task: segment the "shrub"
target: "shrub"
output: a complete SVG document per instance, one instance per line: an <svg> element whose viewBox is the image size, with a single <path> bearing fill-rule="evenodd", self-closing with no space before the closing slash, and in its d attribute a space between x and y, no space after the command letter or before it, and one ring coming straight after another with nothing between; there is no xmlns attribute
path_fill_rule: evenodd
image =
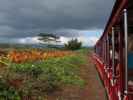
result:
<svg viewBox="0 0 133 100"><path fill-rule="evenodd" d="M82 43L77 40L79 39L73 39L69 41L67 42L69 43L65 44L65 48L67 49L74 50L80 49L82 45Z"/></svg>

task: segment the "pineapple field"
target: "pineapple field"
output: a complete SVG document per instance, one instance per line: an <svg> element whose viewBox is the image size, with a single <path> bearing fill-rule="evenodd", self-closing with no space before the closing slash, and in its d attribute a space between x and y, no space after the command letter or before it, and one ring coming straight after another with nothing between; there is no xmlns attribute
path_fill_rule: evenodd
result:
<svg viewBox="0 0 133 100"><path fill-rule="evenodd" d="M0 50L0 100L45 100L47 97L49 93L53 93L61 88L66 85L75 85L82 88L83 87L85 83L83 79L81 78L80 77L79 72L79 68L84 62L85 64L85 57L77 51L77 52L65 50L38 50L40 49L20 50L14 49L12 50Z"/></svg>

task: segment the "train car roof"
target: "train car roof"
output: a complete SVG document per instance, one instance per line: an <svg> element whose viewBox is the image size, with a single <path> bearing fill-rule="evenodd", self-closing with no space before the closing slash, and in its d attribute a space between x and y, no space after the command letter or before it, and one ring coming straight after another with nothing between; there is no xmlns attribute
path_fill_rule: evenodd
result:
<svg viewBox="0 0 133 100"><path fill-rule="evenodd" d="M108 33L111 29L113 25L117 22L119 16L123 10L123 9L127 7L128 1L129 0L116 0L116 1L113 8L110 16L108 21L106 25L103 33L101 37L97 42L96 44L97 44L99 40L100 41L103 37L105 34L109 34Z"/></svg>

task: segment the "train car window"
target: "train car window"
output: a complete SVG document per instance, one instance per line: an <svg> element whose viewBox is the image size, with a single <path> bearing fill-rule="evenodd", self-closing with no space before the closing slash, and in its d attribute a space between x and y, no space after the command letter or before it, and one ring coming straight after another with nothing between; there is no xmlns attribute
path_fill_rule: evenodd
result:
<svg viewBox="0 0 133 100"><path fill-rule="evenodd" d="M133 34L129 34L128 39L128 76L129 84L132 85L133 85Z"/></svg>
<svg viewBox="0 0 133 100"><path fill-rule="evenodd" d="M120 27L118 26L116 27L115 28L115 38L114 36L115 42L115 49L114 53L115 51L114 58L114 68L115 66L114 71L114 75L117 76L119 75L119 70L118 66L119 60L119 39Z"/></svg>
<svg viewBox="0 0 133 100"><path fill-rule="evenodd" d="M133 85L133 19L132 21L133 17L133 6L129 6L128 11L128 58L127 56L128 60L128 81L129 79L128 83L129 85Z"/></svg>
<svg viewBox="0 0 133 100"><path fill-rule="evenodd" d="M110 47L112 44L112 34L109 34L108 36L109 42Z"/></svg>
<svg viewBox="0 0 133 100"><path fill-rule="evenodd" d="M112 66L112 34L110 33L108 34L109 46L109 65Z"/></svg>

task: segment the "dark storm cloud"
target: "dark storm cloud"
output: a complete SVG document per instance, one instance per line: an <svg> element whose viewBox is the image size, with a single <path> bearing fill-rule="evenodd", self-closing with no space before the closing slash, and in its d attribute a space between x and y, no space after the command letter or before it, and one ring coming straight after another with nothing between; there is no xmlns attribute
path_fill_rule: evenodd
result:
<svg viewBox="0 0 133 100"><path fill-rule="evenodd" d="M0 37L21 37L34 36L38 34L40 32L56 32L56 33L60 32L60 35L67 36L71 36L71 34L76 34L76 32L72 31L73 29L77 30L92 29L103 29L104 26L107 20L114 2L114 0L0 0Z"/></svg>

